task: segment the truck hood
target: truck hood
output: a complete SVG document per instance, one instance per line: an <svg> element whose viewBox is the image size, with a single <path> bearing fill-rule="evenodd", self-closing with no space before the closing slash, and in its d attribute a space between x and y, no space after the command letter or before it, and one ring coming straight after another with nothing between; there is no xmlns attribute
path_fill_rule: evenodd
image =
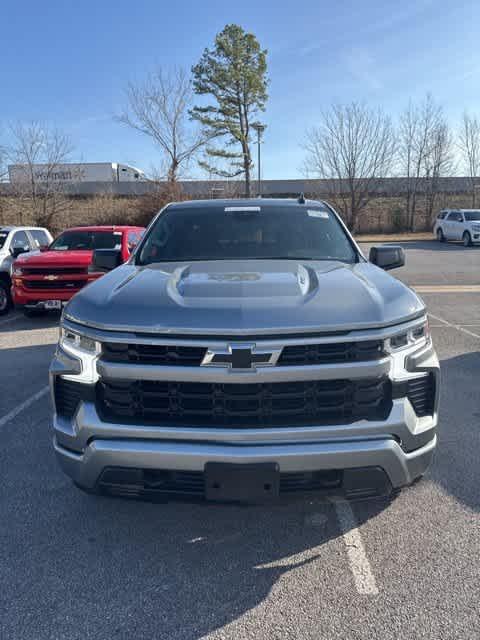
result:
<svg viewBox="0 0 480 640"><path fill-rule="evenodd" d="M45 252L34 251L19 255L15 262L16 266L21 267L63 267L72 266L87 267L92 262L92 251L84 250L80 251L43 251Z"/></svg>
<svg viewBox="0 0 480 640"><path fill-rule="evenodd" d="M85 288L71 300L65 311L66 317L76 322L102 329L153 333L231 335L340 331L387 326L412 319L424 312L424 304L412 290L380 269L366 262L352 265L334 261L252 260L157 264L140 267L126 263Z"/></svg>

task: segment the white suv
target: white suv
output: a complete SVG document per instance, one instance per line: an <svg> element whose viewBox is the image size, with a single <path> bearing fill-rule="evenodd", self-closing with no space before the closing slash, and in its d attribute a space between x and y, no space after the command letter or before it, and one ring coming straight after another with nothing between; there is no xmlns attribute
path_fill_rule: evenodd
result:
<svg viewBox="0 0 480 640"><path fill-rule="evenodd" d="M433 231L439 241L443 242L447 240L451 240L462 241L465 247L475 244L480 244L480 210L470 209L458 209L454 210L446 209L439 213L435 222Z"/></svg>
<svg viewBox="0 0 480 640"><path fill-rule="evenodd" d="M13 262L17 256L23 253L44 248L50 244L53 239L50 233L47 229L36 227L30 227L0 226L0 315L6 314L12 305L11 292L10 294L11 282L11 271Z"/></svg>

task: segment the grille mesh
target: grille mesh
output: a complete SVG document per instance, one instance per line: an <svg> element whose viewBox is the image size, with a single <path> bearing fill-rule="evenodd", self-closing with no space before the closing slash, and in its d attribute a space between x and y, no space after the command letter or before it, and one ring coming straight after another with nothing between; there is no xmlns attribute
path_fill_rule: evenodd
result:
<svg viewBox="0 0 480 640"><path fill-rule="evenodd" d="M30 289L43 290L48 290L53 289L57 290L62 289L79 289L87 284L87 280L66 280L24 280L24 286Z"/></svg>
<svg viewBox="0 0 480 640"><path fill-rule="evenodd" d="M110 420L120 421L129 419L143 423L168 426L182 425L191 426L210 426L248 428L257 428L273 426L301 426L308 425L347 424L362 419L373 420L386 418L391 408L391 384L385 376L376 379L312 381L253 384L186 383L179 382L102 380L98 385L97 394L98 409Z"/></svg>
<svg viewBox="0 0 480 640"><path fill-rule="evenodd" d="M306 345L291 345L284 347L276 366L292 366L315 365L348 362L369 361L381 358L384 354L382 341L362 341L358 342L325 343ZM103 347L103 359L109 362L187 366L200 366L208 346L174 346L139 344L105 343Z"/></svg>
<svg viewBox="0 0 480 640"><path fill-rule="evenodd" d="M83 274L87 274L87 268L79 267L22 267L23 273L29 275L46 275Z"/></svg>
<svg viewBox="0 0 480 640"><path fill-rule="evenodd" d="M138 344L104 343L102 359L109 362L119 362L145 364L169 365L184 366L200 366L207 349L203 347L173 346Z"/></svg>
<svg viewBox="0 0 480 640"><path fill-rule="evenodd" d="M380 358L384 354L382 341L363 341L359 342L329 343L303 345L285 346L278 361L278 365L306 365L325 364L347 362L368 361Z"/></svg>

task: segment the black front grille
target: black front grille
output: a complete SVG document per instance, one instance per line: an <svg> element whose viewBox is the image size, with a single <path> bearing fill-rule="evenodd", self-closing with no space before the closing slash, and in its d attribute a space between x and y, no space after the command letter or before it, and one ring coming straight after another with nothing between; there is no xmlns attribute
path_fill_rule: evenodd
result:
<svg viewBox="0 0 480 640"><path fill-rule="evenodd" d="M57 414L67 418L72 418L74 415L81 399L82 384L56 377L54 388L56 410Z"/></svg>
<svg viewBox="0 0 480 640"><path fill-rule="evenodd" d="M362 341L358 342L330 343L285 346L278 361L278 366L295 365L312 365L336 363L348 362L369 361L377 359L385 355L384 349L382 341Z"/></svg>
<svg viewBox="0 0 480 640"><path fill-rule="evenodd" d="M77 267L22 267L22 272L27 275L62 275L83 274L87 274L87 268Z"/></svg>
<svg viewBox="0 0 480 640"><path fill-rule="evenodd" d="M429 374L420 378L410 379L407 384L407 396L414 409L417 416L420 417L433 414L435 394L435 380L433 374Z"/></svg>
<svg viewBox="0 0 480 640"><path fill-rule="evenodd" d="M339 424L347 424L361 419L372 420L386 419L391 409L391 385L387 377L375 378L376 379L311 381L252 384L194 383L153 381L105 381L98 382L97 399L99 412L112 421L128 421L167 426L172 425L250 428Z"/></svg>
<svg viewBox="0 0 480 640"><path fill-rule="evenodd" d="M24 286L30 289L49 290L53 289L58 290L65 290L72 289L76 290L81 288L87 284L87 280L24 280Z"/></svg>
<svg viewBox="0 0 480 640"><path fill-rule="evenodd" d="M172 346L140 344L104 343L103 350L102 359L109 362L122 362L144 364L188 366L200 366L206 351L206 347Z"/></svg>

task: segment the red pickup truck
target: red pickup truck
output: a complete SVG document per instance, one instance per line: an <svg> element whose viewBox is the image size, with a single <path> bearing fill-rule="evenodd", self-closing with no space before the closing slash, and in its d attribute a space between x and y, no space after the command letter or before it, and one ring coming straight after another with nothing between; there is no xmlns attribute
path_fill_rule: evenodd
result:
<svg viewBox="0 0 480 640"><path fill-rule="evenodd" d="M60 310L67 301L85 285L104 274L90 271L90 266L94 249L114 249L121 250L122 261L126 261L145 230L141 227L125 226L87 226L68 229L55 239L47 250L21 254L13 264L12 275L12 297L16 306L22 307L25 314L31 316L49 310Z"/></svg>

